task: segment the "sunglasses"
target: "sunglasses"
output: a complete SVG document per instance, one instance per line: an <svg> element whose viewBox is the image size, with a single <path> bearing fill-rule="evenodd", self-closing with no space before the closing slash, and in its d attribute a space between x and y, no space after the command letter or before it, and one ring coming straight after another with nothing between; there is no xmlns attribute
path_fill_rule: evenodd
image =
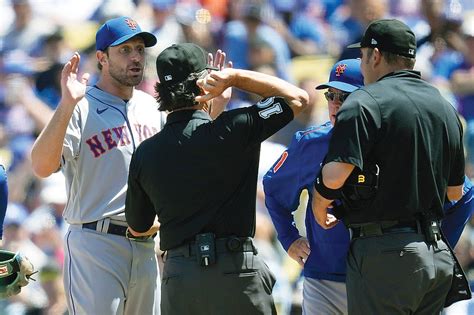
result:
<svg viewBox="0 0 474 315"><path fill-rule="evenodd" d="M324 94L325 97L327 101L333 101L337 100L342 103L344 102L346 98L351 94L349 93L343 93L345 92L338 93L326 91Z"/></svg>

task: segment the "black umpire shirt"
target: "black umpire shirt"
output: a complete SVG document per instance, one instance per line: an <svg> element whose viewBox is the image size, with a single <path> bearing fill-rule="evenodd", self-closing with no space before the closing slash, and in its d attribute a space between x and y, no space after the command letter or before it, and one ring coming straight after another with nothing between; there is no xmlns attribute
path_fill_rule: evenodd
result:
<svg viewBox="0 0 474 315"><path fill-rule="evenodd" d="M330 144L326 162L334 161L352 164L362 169L367 163L377 163L380 168L379 186L375 199L367 208L357 211L347 211L346 224L371 222L385 220L414 220L419 214L431 211L441 219L443 212L443 204L446 193L446 186L462 185L464 181L464 158L462 140L462 127L454 108L445 100L435 88L421 79L419 71L397 71L384 76L376 82L353 92L346 100L338 113Z"/></svg>
<svg viewBox="0 0 474 315"><path fill-rule="evenodd" d="M273 97L261 101L255 105L225 112L213 121L207 113L201 110L179 110L169 114L163 130L145 141L138 147L131 160L125 213L128 223L134 231L143 232L149 229L156 213L160 223L160 250L167 250L192 240L198 233L213 232L218 237L234 235L241 237L255 236L255 213L256 189L260 148L260 143L280 129L293 119L293 112L283 99Z"/></svg>

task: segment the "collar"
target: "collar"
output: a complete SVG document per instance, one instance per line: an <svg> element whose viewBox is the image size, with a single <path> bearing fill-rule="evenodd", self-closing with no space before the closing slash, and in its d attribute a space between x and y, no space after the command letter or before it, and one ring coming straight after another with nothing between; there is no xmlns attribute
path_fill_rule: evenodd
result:
<svg viewBox="0 0 474 315"><path fill-rule="evenodd" d="M412 70L398 70L400 71L395 71L387 74L383 76L379 79L376 81L379 81L384 80L384 79L393 77L396 78L412 78L421 79L421 72Z"/></svg>
<svg viewBox="0 0 474 315"><path fill-rule="evenodd" d="M167 119L166 125L184 121L188 121L196 119L206 120L208 121L212 121L212 120L208 113L202 110L188 109L184 109L182 110L174 111L168 114Z"/></svg>

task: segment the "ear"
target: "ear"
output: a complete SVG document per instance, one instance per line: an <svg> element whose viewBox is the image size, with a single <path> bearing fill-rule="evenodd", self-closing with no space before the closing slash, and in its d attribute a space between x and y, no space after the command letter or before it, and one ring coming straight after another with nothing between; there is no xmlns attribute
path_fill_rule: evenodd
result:
<svg viewBox="0 0 474 315"><path fill-rule="evenodd" d="M378 66L382 61L383 56L378 48L374 48L374 53L372 55L373 63L374 67Z"/></svg>
<svg viewBox="0 0 474 315"><path fill-rule="evenodd" d="M98 50L97 52L96 50L96 57L98 61L102 66L107 63L108 59L107 58L107 54L102 51Z"/></svg>

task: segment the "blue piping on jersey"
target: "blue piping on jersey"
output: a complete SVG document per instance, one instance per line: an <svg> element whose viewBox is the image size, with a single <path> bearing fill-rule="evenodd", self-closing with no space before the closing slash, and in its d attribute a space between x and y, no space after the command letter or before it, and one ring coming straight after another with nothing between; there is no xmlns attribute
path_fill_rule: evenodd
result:
<svg viewBox="0 0 474 315"><path fill-rule="evenodd" d="M69 231L66 237L66 241L68 252L69 259L69 263L67 267L68 268L69 280L69 294L71 301L73 315L76 314L75 305L72 292L71 269L72 269L71 264L72 266L72 257L70 252L69 237L71 233L71 231Z"/></svg>
<svg viewBox="0 0 474 315"><path fill-rule="evenodd" d="M136 147L132 129L129 122L126 109L127 109L127 105L128 103L129 102L125 103L125 113L124 113L118 108L112 105L106 103L90 94L88 91L86 94L97 101L101 103L118 111L124 118L130 133L132 139L133 151L134 153L136 149Z"/></svg>

